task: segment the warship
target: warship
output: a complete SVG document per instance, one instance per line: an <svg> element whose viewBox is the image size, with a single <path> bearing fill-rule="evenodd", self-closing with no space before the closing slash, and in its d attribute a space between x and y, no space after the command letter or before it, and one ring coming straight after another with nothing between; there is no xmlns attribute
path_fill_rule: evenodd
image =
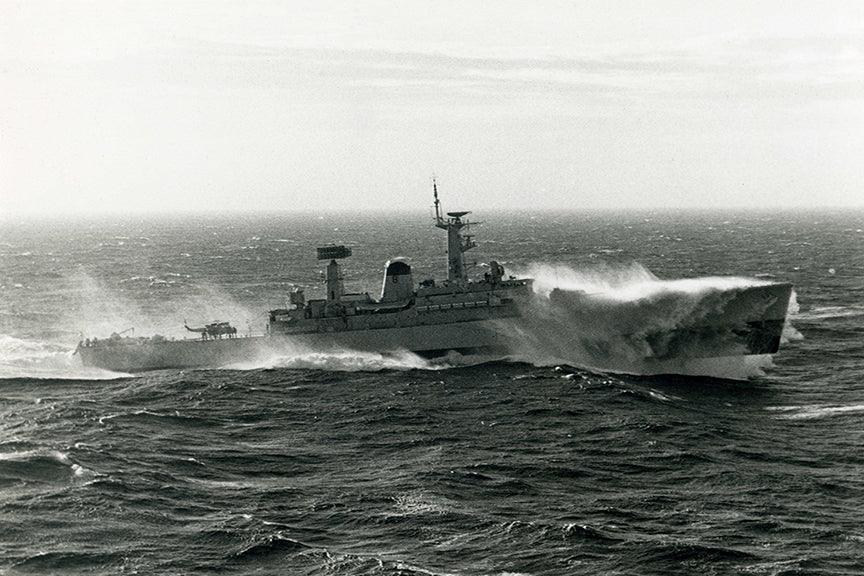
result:
<svg viewBox="0 0 864 576"><path fill-rule="evenodd" d="M324 298L307 299L302 288L290 293L287 307L271 310L264 335L240 337L230 323L217 321L200 328L184 327L199 334L200 338L175 340L159 336L132 338L113 333L109 338L83 340L76 350L84 365L127 373L170 368L219 367L255 359L282 350L334 351L343 349L387 354L407 351L426 357L457 353L464 354L483 353L509 355L519 348L519 335L523 333L535 294L532 279L509 276L498 262L491 261L482 277L469 279L463 254L476 246L467 211L442 212L436 183L433 178L434 225L447 233L447 279L425 279L415 284L410 263L406 258L392 258L385 264L382 290L378 299L367 293L349 293L345 289L340 261L353 255L350 246L332 245L317 248L317 258L326 263ZM785 283L771 283L738 289L715 314L702 317L696 325L680 326L662 333L641 335L649 347L645 354L659 361L683 354L707 357L777 353L792 287ZM566 320L572 293L554 288L548 296L548 303ZM721 331L728 336L720 347L712 336ZM573 322L586 320L574 317Z"/></svg>

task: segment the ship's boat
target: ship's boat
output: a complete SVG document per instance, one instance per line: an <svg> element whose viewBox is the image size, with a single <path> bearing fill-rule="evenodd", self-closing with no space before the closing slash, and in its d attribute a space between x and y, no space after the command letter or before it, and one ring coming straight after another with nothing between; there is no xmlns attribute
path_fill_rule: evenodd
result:
<svg viewBox="0 0 864 576"><path fill-rule="evenodd" d="M534 293L532 279L508 276L499 262L491 261L483 278L468 279L463 253L476 246L465 211L442 213L436 185L433 180L435 226L446 231L448 246L448 273L446 281L427 279L415 284L411 264L404 258L393 258L386 263L380 295L375 299L368 293L349 293L345 290L340 261L353 255L350 247L333 245L317 248L318 259L326 262L325 298L307 300L302 289L290 293L289 307L271 310L265 336L236 337L236 329L224 322L214 322L202 328L186 328L202 335L201 340L169 340L162 338L121 338L86 341L77 349L85 365L126 372L183 367L214 367L252 359L259 355L287 348L321 351L348 349L384 353L407 351L429 357L456 351L462 354L480 352L507 355L519 346L518 335L523 332ZM646 354L661 360L680 354L705 357L726 355L771 354L778 350L791 290L790 284L771 283L736 292L713 317L704 317L696 324L683 325L654 334L640 334L648 344ZM579 294L554 289L549 295L550 305L560 308L560 318L571 316L574 323L592 321L577 315ZM709 336L719 331L727 335L722 346Z"/></svg>

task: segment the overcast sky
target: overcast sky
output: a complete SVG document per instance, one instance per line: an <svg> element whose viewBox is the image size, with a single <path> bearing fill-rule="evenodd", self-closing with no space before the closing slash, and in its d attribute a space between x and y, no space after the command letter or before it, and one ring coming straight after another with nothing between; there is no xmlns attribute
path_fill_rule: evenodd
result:
<svg viewBox="0 0 864 576"><path fill-rule="evenodd" d="M480 1L304 2L0 2L0 212L16 213L423 208L429 203L429 177L437 173L447 208L766 207L864 205L864 1L694 0L527 2Z"/></svg>

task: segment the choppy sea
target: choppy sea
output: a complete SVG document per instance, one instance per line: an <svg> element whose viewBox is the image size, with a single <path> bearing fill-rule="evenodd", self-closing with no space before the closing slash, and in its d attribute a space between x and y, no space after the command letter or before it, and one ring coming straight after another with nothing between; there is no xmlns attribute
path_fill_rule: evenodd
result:
<svg viewBox="0 0 864 576"><path fill-rule="evenodd" d="M493 258L512 272L589 293L620 290L632 301L675 292L684 308L726 276L793 282L797 294L781 353L754 363L739 358L708 375L628 375L586 356L557 363L532 346L518 360L446 358L438 361L346 351L289 351L256 365L204 370L170 370L132 376L82 368L73 351L80 338L118 333L183 337L182 325L227 319L246 332L262 332L268 309L281 307L292 287L320 290L320 270L313 248L329 243L349 244L355 255L344 264L347 288L377 292L387 257L409 256L417 278L446 275L445 240L426 213L46 219L0 220L0 574L296 574L332 575L761 574L862 574L864 566L864 212L819 212L707 212L485 213L475 230L480 247L466 254L475 275ZM647 321L661 323L676 315L667 300ZM680 278L696 279L681 290Z"/></svg>

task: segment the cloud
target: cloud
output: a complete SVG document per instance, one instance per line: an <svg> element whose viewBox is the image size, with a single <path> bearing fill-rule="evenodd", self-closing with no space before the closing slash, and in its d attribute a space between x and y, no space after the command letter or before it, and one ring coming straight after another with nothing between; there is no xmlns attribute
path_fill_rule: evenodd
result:
<svg viewBox="0 0 864 576"><path fill-rule="evenodd" d="M655 96L667 98L768 98L813 99L856 98L864 96L864 35L808 36L803 37L723 35L695 38L680 42L623 47L618 50L599 49L574 57L553 56L497 57L460 56L427 50L397 52L378 49L301 48L176 37L149 49L87 59L55 57L33 61L5 59L3 67L7 74L30 76L56 75L132 85L142 81L210 88L285 90L323 93L328 98L360 98L384 95L391 101L402 96L428 101L460 94L472 96L491 94L504 98L584 96L588 99Z"/></svg>
<svg viewBox="0 0 864 576"><path fill-rule="evenodd" d="M220 4L204 3L9 3L0 5L0 181L7 205L35 211L45 206L109 206L143 210L152 205L186 208L273 206L288 197L292 206L343 206L355 195L376 189L378 208L408 202L400 191L411 177L424 181L429 171L449 172L480 191L495 190L494 202L517 204L523 190L536 185L539 202L570 205L567 195L576 188L596 205L679 201L668 189L675 177L694 189L691 203L723 201L716 190L738 190L738 199L773 203L796 194L809 202L813 188L829 190L839 202L860 202L860 156L864 86L864 33L850 25L814 22L760 3L709 6L659 2L650 9L599 2L551 2L540 9L526 3L472 3L473 10L456 3L339 3L299 10L291 3Z"/></svg>

